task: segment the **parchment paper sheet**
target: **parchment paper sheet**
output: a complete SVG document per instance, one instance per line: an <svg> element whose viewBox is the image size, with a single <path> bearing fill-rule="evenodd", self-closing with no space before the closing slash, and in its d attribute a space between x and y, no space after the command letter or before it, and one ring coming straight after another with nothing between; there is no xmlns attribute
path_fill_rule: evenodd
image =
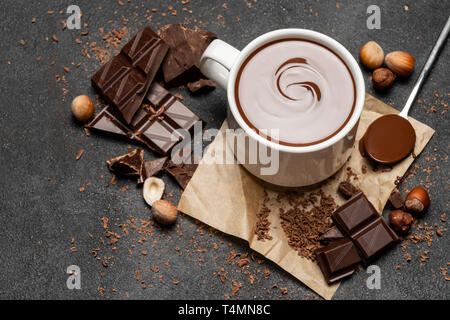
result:
<svg viewBox="0 0 450 320"><path fill-rule="evenodd" d="M287 203L280 203L274 200L278 192L282 192L283 188L269 186L252 176L238 164L210 164L217 153L222 154L227 146L225 142L225 135L218 135L209 147L189 184L182 195L178 206L179 210L225 233L247 240L251 248L277 264L313 290L325 299L331 299L340 284L328 286L317 264L307 259L300 257L295 250L290 247L280 224L279 207L288 207ZM329 179L318 185L305 189L299 189L306 192L315 191L320 188L327 194L331 194L339 205L345 201L337 194L338 183L346 179L346 168L351 167L353 172L357 173L359 179L352 181L361 188L377 210L381 212L387 201L391 191L395 187L394 182L398 176L402 176L414 160L411 155L391 168L380 168L375 173L369 164L360 155L358 149L358 142L369 124L375 119L384 114L398 113L399 112L370 95L366 95L365 104L359 124L354 150L349 160L339 172ZM259 210L265 188L271 199L266 206L272 211L269 217L272 240L257 240L254 230L256 223L256 215ZM418 155L424 148L434 133L433 129L411 118L409 119L415 129L417 137L414 153ZM367 164L367 171L364 175L361 169L363 164ZM222 132L228 127L225 121L221 128Z"/></svg>

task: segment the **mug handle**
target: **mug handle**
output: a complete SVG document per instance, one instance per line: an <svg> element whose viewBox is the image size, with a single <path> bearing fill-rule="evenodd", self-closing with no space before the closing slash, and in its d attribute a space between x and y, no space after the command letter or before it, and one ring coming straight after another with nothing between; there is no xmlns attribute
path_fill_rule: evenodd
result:
<svg viewBox="0 0 450 320"><path fill-rule="evenodd" d="M200 60L200 70L206 77L216 83L226 91L229 78L229 74L232 67L240 54L240 51L223 41L218 39L216 39L210 43L210 44L204 52Z"/></svg>

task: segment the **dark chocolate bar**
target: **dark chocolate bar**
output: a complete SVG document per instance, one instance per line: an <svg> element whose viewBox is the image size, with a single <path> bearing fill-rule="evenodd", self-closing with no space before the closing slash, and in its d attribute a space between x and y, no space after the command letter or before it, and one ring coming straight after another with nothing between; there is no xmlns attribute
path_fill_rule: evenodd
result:
<svg viewBox="0 0 450 320"><path fill-rule="evenodd" d="M143 105L138 111L132 120L129 127L125 126L120 120L115 109L109 106L102 110L88 126L86 127L117 135L142 142L152 150L164 155L167 155L175 145L179 143L187 132L193 133L195 123L202 120L194 113L169 92L157 83L153 83L150 88Z"/></svg>
<svg viewBox="0 0 450 320"><path fill-rule="evenodd" d="M149 27L145 27L138 32L123 48L119 54L114 57L92 76L92 84L101 94L106 101L120 112L122 118L129 124L140 107L161 64L169 48Z"/></svg>
<svg viewBox="0 0 450 320"><path fill-rule="evenodd" d="M351 240L346 238L339 240L333 241L325 247L315 250L317 260L324 276L328 284L331 284L340 280L354 273L361 259L355 246Z"/></svg>
<svg viewBox="0 0 450 320"><path fill-rule="evenodd" d="M359 250L366 265L372 261L391 246L398 242L398 238L394 231L390 228L378 213L362 192L359 192L348 200L345 204L340 207L332 214L332 218L341 231L349 237L355 244Z"/></svg>

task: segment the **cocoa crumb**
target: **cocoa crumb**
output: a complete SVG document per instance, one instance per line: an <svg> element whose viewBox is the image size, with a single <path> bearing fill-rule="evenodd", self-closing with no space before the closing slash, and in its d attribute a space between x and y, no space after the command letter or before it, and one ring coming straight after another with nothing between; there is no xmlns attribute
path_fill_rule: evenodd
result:
<svg viewBox="0 0 450 320"><path fill-rule="evenodd" d="M269 241L273 239L269 234L270 230L270 226L271 224L268 218L270 211L266 206L269 199L268 195L266 191L264 191L264 196L262 204L260 209L256 216L257 216L256 226L254 232L257 236L257 239L260 240L264 241L265 239Z"/></svg>
<svg viewBox="0 0 450 320"><path fill-rule="evenodd" d="M236 295L242 286L242 284L241 283L237 283L237 282L233 280L232 283L233 283L233 287L232 291L229 296L232 297Z"/></svg>
<svg viewBox="0 0 450 320"><path fill-rule="evenodd" d="M315 261L314 251L320 247L320 236L328 230L332 223L330 216L337 207L333 197L324 193L322 190L316 192L312 192L307 195L302 195L295 191L291 191L278 195L281 197L286 197L293 207L289 209L279 208L281 221L281 225L288 239L288 243L293 249L297 251L300 256Z"/></svg>
<svg viewBox="0 0 450 320"><path fill-rule="evenodd" d="M103 224L103 228L106 229L108 228L108 223L109 219L106 217L102 217L101 220Z"/></svg>
<svg viewBox="0 0 450 320"><path fill-rule="evenodd" d="M111 185L115 185L117 184L116 175L114 174L113 173L109 182L108 182L106 186L109 187Z"/></svg>
<svg viewBox="0 0 450 320"><path fill-rule="evenodd" d="M76 156L75 160L76 158L76 162L77 161L81 158L84 152L84 149L81 149Z"/></svg>
<svg viewBox="0 0 450 320"><path fill-rule="evenodd" d="M361 172L364 174L368 173L367 172L367 167L364 163L361 168Z"/></svg>
<svg viewBox="0 0 450 320"><path fill-rule="evenodd" d="M339 184L338 189L338 191L344 198L348 200L350 198L360 190L351 183L347 181L343 181Z"/></svg>
<svg viewBox="0 0 450 320"><path fill-rule="evenodd" d="M237 265L240 267L242 267L250 263L250 260L247 258L243 258L241 259L237 262Z"/></svg>

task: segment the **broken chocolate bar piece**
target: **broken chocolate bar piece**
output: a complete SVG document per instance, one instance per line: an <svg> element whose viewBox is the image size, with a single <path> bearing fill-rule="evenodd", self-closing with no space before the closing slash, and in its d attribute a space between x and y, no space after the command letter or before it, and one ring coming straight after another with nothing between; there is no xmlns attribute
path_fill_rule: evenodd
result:
<svg viewBox="0 0 450 320"><path fill-rule="evenodd" d="M340 183L338 187L338 191L344 198L348 200L350 198L359 191L354 185L347 181L344 181Z"/></svg>
<svg viewBox="0 0 450 320"><path fill-rule="evenodd" d="M114 113L111 107L106 107L88 124L85 126L86 128L95 129L100 131L118 136L129 138L129 139L133 137L133 133L124 125L122 123L113 113Z"/></svg>
<svg viewBox="0 0 450 320"><path fill-rule="evenodd" d="M332 219L341 231L353 241L358 248L366 265L371 262L390 247L398 242L398 238L394 231L390 228L378 213L362 192L358 192L344 204L335 211L332 215Z"/></svg>
<svg viewBox="0 0 450 320"><path fill-rule="evenodd" d="M143 105L134 116L129 128L120 121L116 111L113 107L109 106L104 109L97 115L93 121L86 126L87 128L94 129L107 133L111 133L144 143L147 146L152 150L164 155L169 154L173 147L179 143L187 133L193 134L195 123L202 120L199 117L183 104L173 95L157 83L153 83L144 101L147 105Z"/></svg>
<svg viewBox="0 0 450 320"><path fill-rule="evenodd" d="M193 133L195 123L202 121L199 117L183 104L173 95L157 83L153 83L144 101L149 103L152 108L142 108L136 117L133 121L132 126L135 127L137 138L152 149L164 155L168 154L174 146L180 142L187 133Z"/></svg>
<svg viewBox="0 0 450 320"><path fill-rule="evenodd" d="M159 172L164 169L165 164L167 161L168 157L161 157L163 158L159 158L152 160L145 160L144 163L142 173L138 181L138 184L144 183L146 179L155 175Z"/></svg>
<svg viewBox="0 0 450 320"><path fill-rule="evenodd" d="M188 89L193 93L202 93L213 90L215 87L215 85L211 80L207 79L200 79L197 81L188 83Z"/></svg>
<svg viewBox="0 0 450 320"><path fill-rule="evenodd" d="M161 64L168 50L168 46L147 26L138 32L124 47L119 54L114 57L92 76L92 84L101 94L104 99L111 105L117 108L125 122L129 124L140 107Z"/></svg>
<svg viewBox="0 0 450 320"><path fill-rule="evenodd" d="M166 171L173 176L183 190L186 188L189 182L198 166L199 160L194 157L190 154L183 154L184 149L180 149L172 155L172 160L168 163L170 164L166 167Z"/></svg>
<svg viewBox="0 0 450 320"><path fill-rule="evenodd" d="M395 209L399 209L403 208L404 204L404 199L400 191L396 188L394 188L389 197L389 201L391 204Z"/></svg>
<svg viewBox="0 0 450 320"><path fill-rule="evenodd" d="M328 242L336 240L340 240L346 238L344 234L335 226L333 226L326 232L321 236L321 241Z"/></svg>
<svg viewBox="0 0 450 320"><path fill-rule="evenodd" d="M170 47L169 51L162 64L162 69L165 83L171 87L175 86L186 85L187 83L196 81L201 78L204 78L199 69L200 59L204 51L213 39L218 38L214 33L207 31L190 29L181 24L170 24L158 30L158 34Z"/></svg>
<svg viewBox="0 0 450 320"><path fill-rule="evenodd" d="M115 173L124 176L136 176L141 177L142 173L144 161L144 153L143 149L137 148L123 155L107 160L107 163L110 170Z"/></svg>
<svg viewBox="0 0 450 320"><path fill-rule="evenodd" d="M344 239L333 241L325 247L317 249L315 252L318 263L327 283L330 285L354 273L360 263L361 259L355 246L350 239L344 238Z"/></svg>

